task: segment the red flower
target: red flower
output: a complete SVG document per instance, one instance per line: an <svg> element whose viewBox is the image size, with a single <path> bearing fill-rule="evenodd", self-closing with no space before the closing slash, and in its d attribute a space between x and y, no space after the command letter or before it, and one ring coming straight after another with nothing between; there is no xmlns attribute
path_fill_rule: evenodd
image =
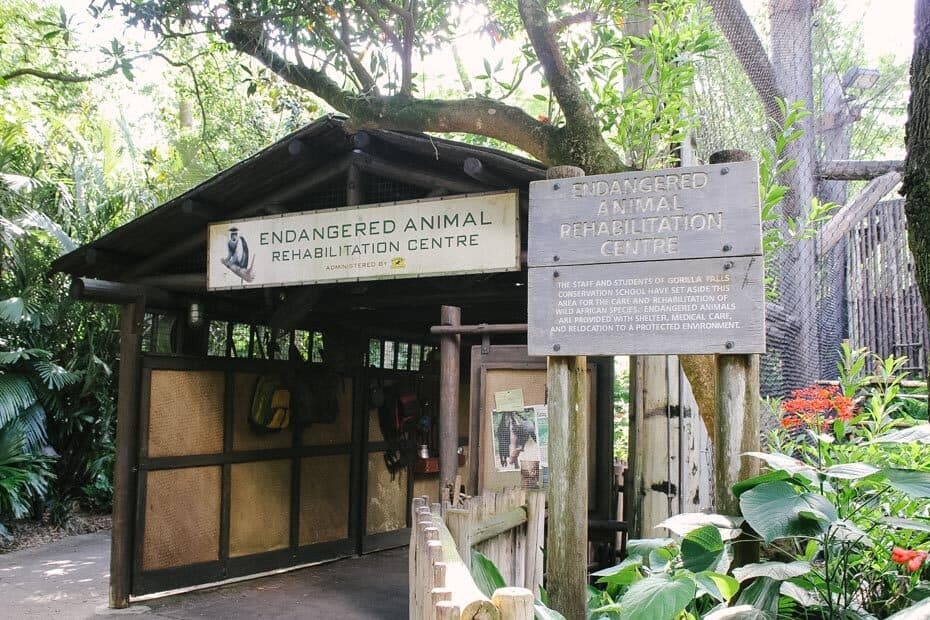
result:
<svg viewBox="0 0 930 620"><path fill-rule="evenodd" d="M905 549L895 546L892 551L891 556L892 561L902 565L906 565L907 571L914 572L919 570L928 556L928 552L924 551Z"/></svg>
<svg viewBox="0 0 930 620"><path fill-rule="evenodd" d="M847 422L853 418L853 406L852 399L840 394L838 386L823 386L813 385L792 392L793 398L784 402L781 408L786 415L782 422L782 426L786 428L802 424L822 432L828 427L830 419L836 417Z"/></svg>
<svg viewBox="0 0 930 620"><path fill-rule="evenodd" d="M539 114L537 117L539 121L544 123L548 123L551 121L550 120L548 116L543 114Z"/></svg>

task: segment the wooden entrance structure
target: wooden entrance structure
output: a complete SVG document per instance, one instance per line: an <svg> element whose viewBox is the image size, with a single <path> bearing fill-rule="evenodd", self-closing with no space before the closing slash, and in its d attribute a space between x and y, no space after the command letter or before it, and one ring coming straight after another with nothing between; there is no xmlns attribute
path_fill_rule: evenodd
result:
<svg viewBox="0 0 930 620"><path fill-rule="evenodd" d="M57 260L54 268L73 276L73 297L122 306L119 402L110 598L111 607L126 607L131 597L404 545L409 541L410 499L421 496L439 497L438 458L415 459L413 440L401 446L381 434L378 412L387 391L415 393L423 412L439 417L439 336L430 333L443 304L460 308L462 322L502 324L526 323L526 271L221 291L206 290L207 224L237 218L512 189L519 190L522 247L525 254L527 184L546 175L542 164L503 152L421 135L378 130L351 132L340 118L329 116L309 125L133 221ZM336 412L328 422L296 423L283 432L259 435L245 422L258 378L283 374L291 367L287 352L293 343L307 360L308 369L334 387ZM613 519L610 452L612 367L605 363L597 369L599 407L595 480L594 520ZM459 470L469 492L475 492L468 452L476 455L468 405L470 359L459 350L461 400L445 404L458 412L458 424L444 432L466 452ZM494 345L524 345L524 333L495 334ZM437 455L440 443L437 430L423 429L421 437ZM390 471L384 454L400 454L409 461Z"/></svg>

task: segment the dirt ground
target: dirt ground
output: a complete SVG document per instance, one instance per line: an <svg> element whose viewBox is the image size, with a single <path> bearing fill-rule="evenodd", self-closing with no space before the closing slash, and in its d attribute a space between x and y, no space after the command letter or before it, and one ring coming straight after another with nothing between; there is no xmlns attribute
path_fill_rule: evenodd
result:
<svg viewBox="0 0 930 620"><path fill-rule="evenodd" d="M65 526L54 525L47 522L32 520L17 520L5 524L12 536L10 540L0 539L0 554L23 550L42 545L70 536L88 534L111 529L111 517L107 514L84 514L78 513L73 515Z"/></svg>

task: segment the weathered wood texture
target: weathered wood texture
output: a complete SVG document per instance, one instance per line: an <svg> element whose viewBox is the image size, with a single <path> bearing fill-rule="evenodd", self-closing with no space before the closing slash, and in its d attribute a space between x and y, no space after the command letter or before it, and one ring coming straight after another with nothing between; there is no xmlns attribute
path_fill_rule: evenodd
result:
<svg viewBox="0 0 930 620"><path fill-rule="evenodd" d="M612 263L762 254L757 163L752 161L654 171L591 176L580 179L555 179L531 183L527 263L532 267L572 264Z"/></svg>
<svg viewBox="0 0 930 620"><path fill-rule="evenodd" d="M900 160L829 160L820 162L817 166L816 174L820 179L841 181L868 180L884 175L891 171L902 172L904 168L904 162Z"/></svg>
<svg viewBox="0 0 930 620"><path fill-rule="evenodd" d="M863 219L853 226L847 237L847 258L849 339L852 347L863 347L880 356L905 355L909 357L909 366L925 373L927 368L927 352L930 340L927 315L915 278L914 260L907 244L903 199L880 203Z"/></svg>
<svg viewBox="0 0 930 620"><path fill-rule="evenodd" d="M901 180L900 173L892 171L874 179L851 201L837 211L818 233L819 252L822 256L838 243L846 237L847 233L869 213L881 199L885 197Z"/></svg>
<svg viewBox="0 0 930 620"><path fill-rule="evenodd" d="M440 493L443 501L452 499L454 484L458 468L458 456L457 452L459 433L458 415L459 411L460 355L461 336L452 334L442 336L440 346ZM446 326L459 326L461 322L461 309L453 306L441 306L441 325Z"/></svg>
<svg viewBox="0 0 930 620"><path fill-rule="evenodd" d="M121 308L120 329L119 397L117 405L116 454L115 453L110 569L109 607L119 609L129 607L133 558L136 487L136 463L139 417L140 353L140 337L144 312L144 303L125 303Z"/></svg>
<svg viewBox="0 0 930 620"><path fill-rule="evenodd" d="M760 448L759 425L760 401L760 387L759 380L760 364L758 355L720 355L718 359L717 388L718 392L715 424L716 432L714 443L715 511L721 514L734 515L740 514L739 502L732 492L733 484L759 475L759 460L742 455L747 452L758 452ZM759 553L758 544L743 541L734 549L734 562L738 565L744 565L758 560Z"/></svg>
<svg viewBox="0 0 930 620"><path fill-rule="evenodd" d="M549 425L549 465L550 477L548 493L549 518L546 536L547 562L547 584L552 606L568 618L584 618L587 612L587 555L588 551L587 528L588 495L587 478L588 454L588 421L589 415L585 373L587 364L584 356L563 356L551 356L547 360L547 378ZM566 179L583 176L584 172L581 168L570 166L557 166L547 170L547 180ZM550 208L561 209L562 205L552 204ZM530 310L537 304L529 303Z"/></svg>
<svg viewBox="0 0 930 620"><path fill-rule="evenodd" d="M711 508L713 499L712 452L711 442L690 385L681 368L678 356L637 356L632 358L630 367L631 397L629 468L631 474L625 489L625 516L630 522L630 537L647 537L659 535L654 527L666 518L679 513L707 511Z"/></svg>
<svg viewBox="0 0 930 620"><path fill-rule="evenodd" d="M529 308L528 348L531 355L636 355L764 352L765 344L763 261L760 257L733 257L625 264L621 270L612 265L580 265L530 270L528 287L535 296Z"/></svg>
<svg viewBox="0 0 930 620"><path fill-rule="evenodd" d="M586 360L584 356L550 357L547 375L547 385L549 392L549 460L550 484L548 493L549 513L547 540L547 582L552 606L568 618L584 618L586 609L587 561L587 506L588 402L585 376Z"/></svg>
<svg viewBox="0 0 930 620"><path fill-rule="evenodd" d="M525 552L527 547L542 547L542 530L538 521L541 493L515 489L469 498L456 508L446 504L441 515L439 504L427 505L427 498L414 498L411 507L412 526L408 568L410 619L415 620L454 618L482 620L527 620L533 617L533 594L542 584L542 568L527 570L529 557ZM469 563L473 545L472 532L476 540L486 538L478 549L496 563L509 586L495 591L491 600L481 593L471 577Z"/></svg>

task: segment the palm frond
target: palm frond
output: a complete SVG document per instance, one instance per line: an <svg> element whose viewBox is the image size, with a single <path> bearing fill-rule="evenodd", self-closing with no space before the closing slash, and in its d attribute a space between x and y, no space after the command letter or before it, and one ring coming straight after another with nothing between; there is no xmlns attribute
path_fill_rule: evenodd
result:
<svg viewBox="0 0 930 620"><path fill-rule="evenodd" d="M48 438L46 428L46 414L45 410L40 403L36 403L22 413L18 421L24 441L24 450L33 453L37 453L41 451L46 451L53 455L56 452L48 447Z"/></svg>
<svg viewBox="0 0 930 620"><path fill-rule="evenodd" d="M7 372L0 374L0 430L39 401L31 384L25 375L17 373Z"/></svg>
<svg viewBox="0 0 930 620"><path fill-rule="evenodd" d="M80 380L80 375L70 371L49 360L39 360L31 364L47 387L51 390L59 390Z"/></svg>
<svg viewBox="0 0 930 620"><path fill-rule="evenodd" d="M41 183L38 179L24 175L0 172L0 182L9 189L16 192L30 192L37 188Z"/></svg>
<svg viewBox="0 0 930 620"><path fill-rule="evenodd" d="M33 359L51 359L51 353L43 349L35 348L20 348L10 351L0 351L0 364L7 365L14 365L21 361L27 361Z"/></svg>
<svg viewBox="0 0 930 620"><path fill-rule="evenodd" d="M25 230L5 217L0 216L0 238L2 238L5 245L9 247L18 239L27 233Z"/></svg>
<svg viewBox="0 0 930 620"><path fill-rule="evenodd" d="M33 309L24 297L12 297L0 301L0 320L17 325L24 323L29 323L38 328L38 317L33 311Z"/></svg>
<svg viewBox="0 0 930 620"><path fill-rule="evenodd" d="M45 214L28 208L18 219L18 223L27 228L35 228L44 231L58 241L64 253L71 252L78 247L74 242L55 221Z"/></svg>

